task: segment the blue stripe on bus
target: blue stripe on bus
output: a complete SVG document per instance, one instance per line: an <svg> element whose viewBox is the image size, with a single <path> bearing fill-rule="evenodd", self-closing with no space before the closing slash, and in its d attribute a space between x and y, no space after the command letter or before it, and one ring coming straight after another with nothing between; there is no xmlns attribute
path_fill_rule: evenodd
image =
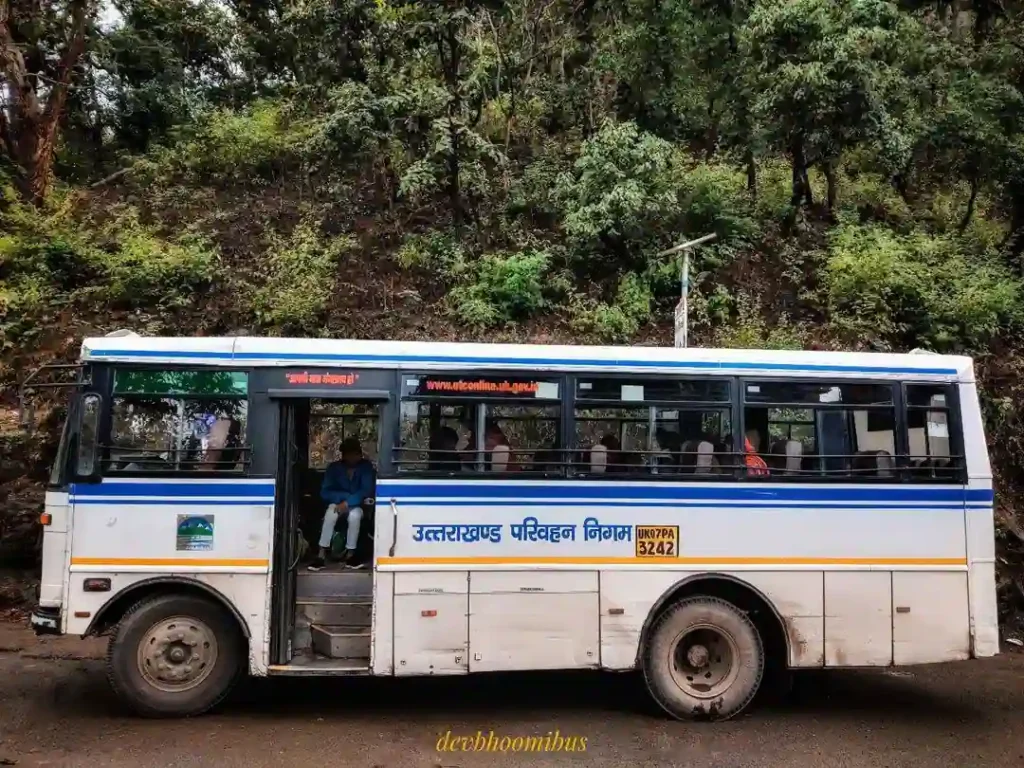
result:
<svg viewBox="0 0 1024 768"><path fill-rule="evenodd" d="M890 510L910 510L949 511L962 514L965 505L908 504L898 505L883 503L852 506L848 504L802 504L735 502L703 503L691 503L684 500L672 501L649 501L645 500L629 501L557 501L530 499L510 501L495 501L483 499L459 500L423 500L398 498L404 504L420 507L464 507L468 506L491 507L592 507L599 508L660 507L668 508L703 509L707 508L728 509L739 507L745 509L832 510L855 511L859 510L872 511L881 509ZM991 509L991 505L966 505L971 509ZM378 504L387 502L383 499L378 499Z"/></svg>
<svg viewBox="0 0 1024 768"><path fill-rule="evenodd" d="M992 502L993 492L989 489L886 487L858 487L854 488L765 486L759 485L708 486L597 484L586 482L552 485L448 483L441 484L405 483L389 483L383 480L378 483L378 494L382 495L386 488L389 494L420 498L516 498L606 500L725 500L738 503L765 501L794 502L944 502Z"/></svg>
<svg viewBox="0 0 1024 768"><path fill-rule="evenodd" d="M276 501L273 497L210 500L206 499L158 498L121 498L111 499L107 498L71 497L70 503L78 505L154 506L246 506L266 504L270 505Z"/></svg>
<svg viewBox="0 0 1024 768"><path fill-rule="evenodd" d="M698 370L751 370L758 371L827 372L923 375L958 375L956 368L907 368L883 366L859 365L693 361L621 360L519 357L398 355L335 353L308 354L283 352L279 353L248 352L234 353L207 351L145 350L111 350L89 351L88 358L98 360L110 358L196 359L233 361L262 360L274 360L304 362L329 361L333 362L451 364L480 365L598 367L668 368Z"/></svg>
<svg viewBox="0 0 1024 768"><path fill-rule="evenodd" d="M95 484L74 484L71 489L71 494L77 498L102 496L107 497L142 497L147 496L179 498L202 497L262 498L274 496L275 486L273 482L265 483L183 483L165 482L141 483L104 482Z"/></svg>

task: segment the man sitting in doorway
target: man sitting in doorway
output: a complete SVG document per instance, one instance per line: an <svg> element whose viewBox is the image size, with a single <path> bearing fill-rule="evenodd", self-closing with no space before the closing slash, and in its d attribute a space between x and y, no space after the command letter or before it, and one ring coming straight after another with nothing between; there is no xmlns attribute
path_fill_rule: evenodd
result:
<svg viewBox="0 0 1024 768"><path fill-rule="evenodd" d="M337 521L342 516L346 516L348 525L345 550L342 556L342 562L351 567L356 567L354 560L363 513L362 502L373 491L374 471L372 463L363 457L362 448L357 438L347 438L340 444L341 460L328 464L321 490L321 498L329 504L325 514L319 542L318 557L307 567L312 571L323 570Z"/></svg>

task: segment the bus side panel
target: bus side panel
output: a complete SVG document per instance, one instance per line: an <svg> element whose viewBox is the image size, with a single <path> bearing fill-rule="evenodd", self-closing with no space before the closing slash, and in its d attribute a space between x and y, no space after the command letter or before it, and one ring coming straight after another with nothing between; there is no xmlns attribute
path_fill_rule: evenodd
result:
<svg viewBox="0 0 1024 768"><path fill-rule="evenodd" d="M971 647L971 654L975 657L993 656L999 652L998 614L996 592L994 507L992 479L976 385L972 383L963 383L959 387L964 450L967 465L968 483L965 502L966 543L969 568L968 577Z"/></svg>
<svg viewBox="0 0 1024 768"><path fill-rule="evenodd" d="M789 665L793 667L821 667L824 663L823 573L819 571L740 571L723 574L653 569L649 570L604 570L601 574L601 659L603 668L614 670L632 669L636 665L641 634L653 608L678 585L694 577L724 575L755 588L770 602L784 622L789 648Z"/></svg>
<svg viewBox="0 0 1024 768"><path fill-rule="evenodd" d="M268 640L265 629L268 625L266 603L266 580L263 574L218 573L201 573L175 568L172 574L176 577L202 583L220 595L237 610L245 622L250 636L249 670L252 675L265 675L267 666ZM82 570L74 566L71 575L69 601L70 605L68 634L84 634L93 618L109 602L115 600L133 585L164 574L152 573L126 573L114 571ZM111 591L100 593L82 591L85 578L107 578L111 580ZM76 617L75 613L88 614Z"/></svg>
<svg viewBox="0 0 1024 768"><path fill-rule="evenodd" d="M71 499L75 523L71 543L66 633L83 635L99 608L130 584L165 575L201 581L220 593L246 621L250 638L250 669L264 675L267 662L267 596L270 592L271 546L273 535L274 482L269 479L106 479L103 483L73 486ZM111 592L86 593L83 588L84 579L103 576L112 579Z"/></svg>
<svg viewBox="0 0 1024 768"><path fill-rule="evenodd" d="M64 604L64 583L67 570L67 543L70 526L70 518L69 497L67 491L46 491L44 511L51 516L50 524L43 527L42 562L39 597L39 606L45 608L61 608Z"/></svg>

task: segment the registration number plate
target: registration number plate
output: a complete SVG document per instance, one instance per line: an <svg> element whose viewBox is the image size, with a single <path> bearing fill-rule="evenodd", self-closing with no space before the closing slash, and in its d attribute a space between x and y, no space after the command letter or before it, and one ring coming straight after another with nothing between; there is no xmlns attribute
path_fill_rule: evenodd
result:
<svg viewBox="0 0 1024 768"><path fill-rule="evenodd" d="M637 558L679 558L679 526L638 526L635 531L636 554Z"/></svg>

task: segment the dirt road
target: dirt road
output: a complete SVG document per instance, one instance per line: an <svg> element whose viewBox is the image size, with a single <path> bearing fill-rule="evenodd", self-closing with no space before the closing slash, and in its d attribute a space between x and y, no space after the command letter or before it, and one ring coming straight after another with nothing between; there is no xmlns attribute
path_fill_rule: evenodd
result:
<svg viewBox="0 0 1024 768"><path fill-rule="evenodd" d="M881 672L814 673L798 678L794 693L784 704L759 708L735 721L716 724L683 724L667 721L652 710L635 677L585 674L414 680L250 680L219 712L191 721L145 721L126 716L110 693L103 674L102 643L61 638L40 642L20 626L0 625L0 765L122 766L128 768L211 765L250 768L297 765L330 768L459 768L477 766L707 766L716 768L923 767L1024 766L1024 655L891 673ZM507 752L437 751L438 740L450 731L453 737L494 734L495 745L508 735ZM566 746L572 736L577 751L513 752L514 738L553 735L556 730Z"/></svg>

